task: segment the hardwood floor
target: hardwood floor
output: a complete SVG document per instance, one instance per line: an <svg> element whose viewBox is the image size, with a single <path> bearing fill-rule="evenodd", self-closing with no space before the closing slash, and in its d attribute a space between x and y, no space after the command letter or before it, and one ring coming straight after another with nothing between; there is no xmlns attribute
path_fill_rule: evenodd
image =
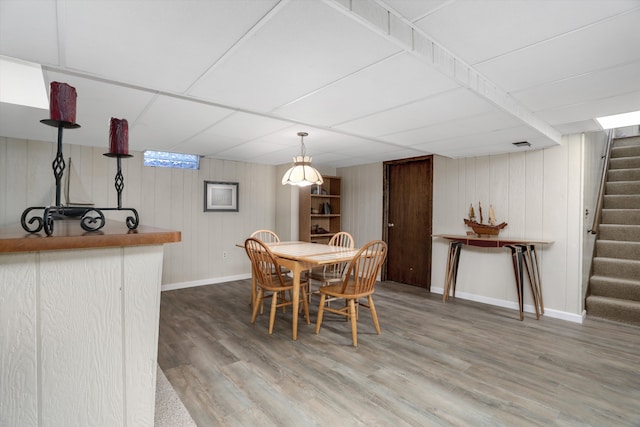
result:
<svg viewBox="0 0 640 427"><path fill-rule="evenodd" d="M358 348L352 347L349 323L327 313L319 335L314 335L317 299L310 305L312 325L300 320L298 341L291 341L291 310L277 315L273 335L267 335L268 313L258 317L255 325L250 325L249 280L162 292L158 362L198 426L367 426L640 426L640 327L587 318L583 325L545 317L538 320L530 313L520 322L516 311L455 299L443 304L440 295L426 293L423 289L391 282L378 283L374 297L383 334L377 336L368 310L360 310Z"/></svg>

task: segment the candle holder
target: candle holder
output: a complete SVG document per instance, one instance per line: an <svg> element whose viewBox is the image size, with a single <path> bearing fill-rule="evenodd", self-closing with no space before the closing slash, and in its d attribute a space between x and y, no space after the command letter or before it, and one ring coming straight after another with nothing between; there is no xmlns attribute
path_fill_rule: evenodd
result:
<svg viewBox="0 0 640 427"><path fill-rule="evenodd" d="M56 188L55 205L51 206L30 207L24 210L21 217L21 225L26 232L37 233L44 229L47 236L53 235L55 221L76 217L80 217L80 225L84 231L96 231L102 228L106 222L103 211L126 210L133 214L127 217L125 222L128 228L132 230L137 228L139 224L139 216L135 209L122 207L121 197L124 186L124 179L121 169L121 158L133 157L128 154L120 154L104 153L105 157L117 157L117 172L115 178L115 186L118 196L118 206L104 208L81 206L66 206L61 204L61 185L64 172L66 166L62 152L63 129L77 129L80 125L70 122L52 119L44 119L41 123L57 128L57 152L52 165ZM31 215L35 211L42 211L42 215Z"/></svg>

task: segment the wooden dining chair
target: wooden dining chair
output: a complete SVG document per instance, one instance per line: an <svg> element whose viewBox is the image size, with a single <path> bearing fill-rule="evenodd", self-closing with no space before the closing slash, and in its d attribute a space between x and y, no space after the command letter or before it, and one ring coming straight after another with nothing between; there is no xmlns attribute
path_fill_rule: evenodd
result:
<svg viewBox="0 0 640 427"><path fill-rule="evenodd" d="M356 304L370 309L377 335L381 333L377 315L372 297L378 274L387 254L387 244L380 240L374 240L363 246L349 263L345 272L342 283L328 285L319 288L320 300L316 328L316 334L320 332L324 310L344 316L351 321L353 346L357 348L357 321ZM346 303L344 307L340 308L325 307L325 301L328 297L339 299L344 299ZM359 302L359 298L367 297L367 304Z"/></svg>
<svg viewBox="0 0 640 427"><path fill-rule="evenodd" d="M250 236L250 237L258 239L266 243L269 243L280 242L280 239L278 235L274 232L270 230L265 229L261 229L261 230L254 231Z"/></svg>
<svg viewBox="0 0 640 427"><path fill-rule="evenodd" d="M313 282L320 282L320 287L329 285L335 283L341 283L343 280L343 274L348 264L348 262L341 263L317 267L308 272L308 276L310 288ZM354 238L347 232L343 231L335 234L330 240L328 244L332 246L337 246L352 249L354 248ZM309 290L309 299L312 293L313 294L319 295L319 290L313 291ZM330 301L334 298L326 298L325 303Z"/></svg>
<svg viewBox="0 0 640 427"><path fill-rule="evenodd" d="M272 334L277 307L285 307L293 304L292 300L286 298L286 291L293 295L293 279L282 274L281 270L276 258L266 244L261 240L254 238L248 238L245 242L245 250L252 264L252 269L258 290L255 302L252 312L251 324L254 324L258 313L258 308L262 306L263 299L272 296L269 323L269 334ZM301 284L300 291L300 295L307 324L310 323L308 306L305 288ZM292 313L295 317L300 313Z"/></svg>
<svg viewBox="0 0 640 427"><path fill-rule="evenodd" d="M280 242L279 236L274 232L270 230L266 229L262 229L253 232L249 237L260 240L265 243L273 243ZM257 289L256 288L252 288L250 297L249 301L249 305L253 306L253 302L255 301ZM287 274L291 271L281 265L280 270L282 274Z"/></svg>

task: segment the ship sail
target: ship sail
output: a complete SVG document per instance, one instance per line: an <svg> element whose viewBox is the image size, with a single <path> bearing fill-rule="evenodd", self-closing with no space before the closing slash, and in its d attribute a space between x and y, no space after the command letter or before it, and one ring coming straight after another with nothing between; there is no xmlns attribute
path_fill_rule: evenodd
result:
<svg viewBox="0 0 640 427"><path fill-rule="evenodd" d="M65 204L67 206L93 206L94 204L81 182L78 174L72 164L71 158L69 158L64 190Z"/></svg>

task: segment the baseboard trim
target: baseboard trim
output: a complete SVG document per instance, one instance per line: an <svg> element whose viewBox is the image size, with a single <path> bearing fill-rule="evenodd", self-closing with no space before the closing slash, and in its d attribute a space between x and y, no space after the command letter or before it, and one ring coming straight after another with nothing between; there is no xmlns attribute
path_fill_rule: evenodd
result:
<svg viewBox="0 0 640 427"><path fill-rule="evenodd" d="M180 289L194 287L227 282L239 280L250 279L252 274L247 273L245 274L219 277L194 281L169 284L161 285L161 291L167 291Z"/></svg>
<svg viewBox="0 0 640 427"><path fill-rule="evenodd" d="M193 287L215 284L238 280L251 279L251 273L231 276L226 276L208 279L186 282L161 285L161 291L167 291ZM485 304L516 310L518 310L518 305L516 302L503 300L462 292L456 292L456 298L478 302ZM586 310L581 314L576 314L553 309L545 308L545 316L559 319L575 323L582 324L586 316ZM524 312L531 313L535 313L535 307L526 303L523 307ZM435 287L431 286L431 293L443 294L444 289L440 287Z"/></svg>
<svg viewBox="0 0 640 427"><path fill-rule="evenodd" d="M457 291L456 294L456 298L478 302L485 304L516 310L519 309L517 302L503 300ZM545 307L545 312L544 316L581 324L584 322L584 313L581 315L548 308ZM535 309L533 305L523 304L523 311L527 313L531 313L535 314ZM444 290L445 289L431 286L431 293L444 294Z"/></svg>

